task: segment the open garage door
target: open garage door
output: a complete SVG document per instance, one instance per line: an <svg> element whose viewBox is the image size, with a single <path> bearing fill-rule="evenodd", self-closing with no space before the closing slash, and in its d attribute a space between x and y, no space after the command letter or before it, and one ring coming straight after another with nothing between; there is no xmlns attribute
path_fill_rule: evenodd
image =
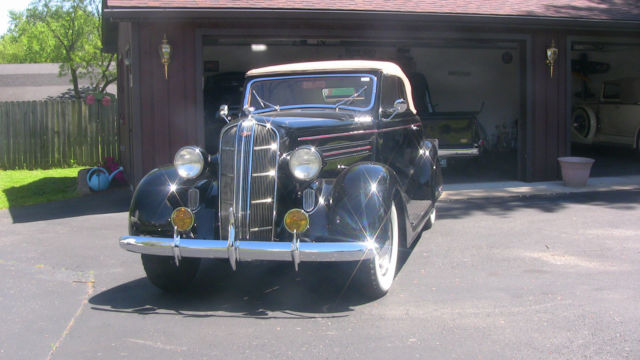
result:
<svg viewBox="0 0 640 360"><path fill-rule="evenodd" d="M572 149L572 155L595 158L591 176L607 176L640 175L640 100L640 42L636 39L612 39L584 38L570 38L572 76L570 80L571 113L570 118Z"/></svg>
<svg viewBox="0 0 640 360"><path fill-rule="evenodd" d="M448 158L444 171L445 181L449 183L460 182L512 180L518 178L518 163L520 148L519 133L526 116L524 41L496 39L434 39L417 42L397 41L370 41L322 39L258 40L221 39L211 35L204 35L202 39L203 101L207 149L213 153L217 148L217 135L225 122L216 113L221 104L228 104L231 112L240 112L241 85L243 73L252 68L284 63L342 59L366 59L391 61L400 65L408 75L415 73L423 75L429 90L431 110L438 113L475 113L478 120L476 131L482 145L481 156L472 158ZM439 136L446 137L448 131L454 131L456 126L467 126L462 123L437 123Z"/></svg>

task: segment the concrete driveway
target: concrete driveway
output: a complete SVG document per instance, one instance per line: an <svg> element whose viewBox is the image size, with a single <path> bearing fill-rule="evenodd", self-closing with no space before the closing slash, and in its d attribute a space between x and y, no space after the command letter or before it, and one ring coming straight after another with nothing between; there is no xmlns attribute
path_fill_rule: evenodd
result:
<svg viewBox="0 0 640 360"><path fill-rule="evenodd" d="M637 358L640 353L640 196L639 190L477 200L448 200L440 203L439 218L432 230L425 232L403 266L388 296L369 303L348 287L343 273L305 264L300 273L294 273L291 265L241 264L240 271L233 274L225 263L205 262L193 290L179 295L164 294L147 283L138 256L118 248L116 239L127 231L128 191L117 190L88 197L0 212L1 252L0 328L0 358L59 359L127 358L142 359L242 358L279 359L319 358L344 359L434 358L601 359Z"/></svg>

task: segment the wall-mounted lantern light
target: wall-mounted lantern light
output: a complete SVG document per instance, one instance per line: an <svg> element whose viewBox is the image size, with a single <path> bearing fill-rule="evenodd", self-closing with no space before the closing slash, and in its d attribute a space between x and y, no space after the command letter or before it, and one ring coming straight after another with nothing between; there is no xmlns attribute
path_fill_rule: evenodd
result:
<svg viewBox="0 0 640 360"><path fill-rule="evenodd" d="M165 34L164 33L164 37L159 47L159 51L161 58L161 62L164 66L164 69L165 79L168 79L168 65L170 64L171 58L171 54L172 48L170 44L169 44Z"/></svg>
<svg viewBox="0 0 640 360"><path fill-rule="evenodd" d="M551 47L547 48L546 51L546 58L547 56L546 64L549 66L550 70L550 77L553 78L553 74L554 64L557 59L558 55L558 50L555 46L555 42L553 39L552 42Z"/></svg>

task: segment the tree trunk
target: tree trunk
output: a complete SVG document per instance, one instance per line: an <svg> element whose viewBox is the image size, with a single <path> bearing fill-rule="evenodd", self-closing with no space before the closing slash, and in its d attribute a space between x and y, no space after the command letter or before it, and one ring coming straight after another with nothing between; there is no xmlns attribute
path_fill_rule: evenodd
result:
<svg viewBox="0 0 640 360"><path fill-rule="evenodd" d="M72 78L72 82L73 86L74 94L77 99L81 99L81 96L79 88L78 81L77 69L70 67L70 73Z"/></svg>

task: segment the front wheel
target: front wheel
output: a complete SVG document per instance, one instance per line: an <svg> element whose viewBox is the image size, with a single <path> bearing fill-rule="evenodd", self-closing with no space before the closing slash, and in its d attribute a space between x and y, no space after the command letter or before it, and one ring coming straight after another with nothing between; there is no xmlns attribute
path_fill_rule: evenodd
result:
<svg viewBox="0 0 640 360"><path fill-rule="evenodd" d="M198 271L200 263L200 258L182 258L176 266L175 257L141 254L142 263L148 279L155 286L167 292L177 292L186 289L194 279Z"/></svg>
<svg viewBox="0 0 640 360"><path fill-rule="evenodd" d="M423 230L428 230L432 228L436 220L436 210L435 206L434 206L428 218L428 219L423 228Z"/></svg>
<svg viewBox="0 0 640 360"><path fill-rule="evenodd" d="M374 298L378 298L384 296L390 288L395 278L398 257L399 237L398 215L395 204L392 204L389 215L387 220L380 230L378 236L380 239L375 239L379 246L375 250L375 255L373 259L363 262L358 270L358 282L364 293L368 296Z"/></svg>

